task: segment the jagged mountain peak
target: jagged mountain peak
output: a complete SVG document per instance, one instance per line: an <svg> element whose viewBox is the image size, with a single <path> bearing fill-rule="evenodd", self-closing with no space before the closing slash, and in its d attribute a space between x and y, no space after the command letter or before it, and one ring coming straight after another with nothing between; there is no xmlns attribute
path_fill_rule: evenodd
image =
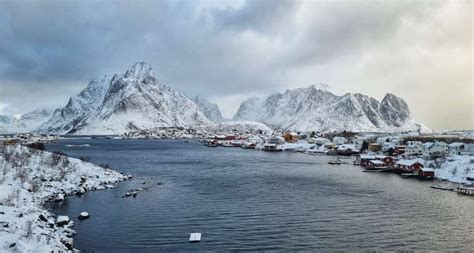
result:
<svg viewBox="0 0 474 253"><path fill-rule="evenodd" d="M150 77L154 77L154 74L151 65L147 63L143 62L136 62L129 70L128 69L123 77L128 78L145 79Z"/></svg>
<svg viewBox="0 0 474 253"><path fill-rule="evenodd" d="M48 132L64 134L122 134L127 131L133 130L148 129L159 127L192 127L207 126L212 124L200 110L196 104L181 93L167 86L160 84L154 76L152 68L148 63L138 62L123 74L116 74L110 79L89 83L88 87L76 97L72 97L69 103L40 128L40 132Z"/></svg>
<svg viewBox="0 0 474 253"><path fill-rule="evenodd" d="M404 131L408 130L429 129L415 122L411 116L408 106L404 100L390 93L385 96L382 102L361 93L347 93L340 96L312 85L308 87L288 90L283 93L276 93L260 100L254 100L250 99L243 102L233 120L248 120L259 121L274 127L293 130L308 131L340 131L344 130L361 131Z"/></svg>

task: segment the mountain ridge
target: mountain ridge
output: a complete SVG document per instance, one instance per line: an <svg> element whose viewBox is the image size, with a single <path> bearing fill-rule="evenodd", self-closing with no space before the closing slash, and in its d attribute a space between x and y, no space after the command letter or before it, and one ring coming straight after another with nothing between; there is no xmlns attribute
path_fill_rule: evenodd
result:
<svg viewBox="0 0 474 253"><path fill-rule="evenodd" d="M403 99L388 92L381 101L360 93L349 93L339 96L311 85L307 87L288 90L282 93L275 93L263 98L252 97L242 103L233 118L235 120L245 120L258 121L273 127L298 131L341 131L386 132L417 131L428 132L430 129L414 120L407 104Z"/></svg>

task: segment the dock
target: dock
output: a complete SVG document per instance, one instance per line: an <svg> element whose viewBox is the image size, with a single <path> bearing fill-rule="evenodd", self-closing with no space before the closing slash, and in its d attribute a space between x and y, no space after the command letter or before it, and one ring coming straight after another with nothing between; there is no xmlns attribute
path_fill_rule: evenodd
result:
<svg viewBox="0 0 474 253"><path fill-rule="evenodd" d="M196 243L201 241L201 233L191 233L190 235L189 242L192 243Z"/></svg>
<svg viewBox="0 0 474 253"><path fill-rule="evenodd" d="M457 189L457 191L459 194L468 195L474 196L474 187L460 186Z"/></svg>

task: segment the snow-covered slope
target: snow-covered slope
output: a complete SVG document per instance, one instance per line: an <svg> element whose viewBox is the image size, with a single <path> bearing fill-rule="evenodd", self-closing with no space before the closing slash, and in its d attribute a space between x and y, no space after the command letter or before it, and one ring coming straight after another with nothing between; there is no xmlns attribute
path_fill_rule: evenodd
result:
<svg viewBox="0 0 474 253"><path fill-rule="evenodd" d="M430 131L427 127L415 121L412 117L407 104L400 98L392 94L387 94L381 102L362 94L352 94L348 93L342 96L338 96L328 91L319 89L314 86L290 90L282 94L277 93L262 99L253 97L243 102L233 120L246 120L259 121L273 127L301 131L341 131L345 130L358 131L390 132L399 131Z"/></svg>
<svg viewBox="0 0 474 253"><path fill-rule="evenodd" d="M217 132L230 132L234 131L241 132L256 132L261 131L267 133L271 133L272 129L266 125L262 123L253 121L224 121L214 126L210 127L210 130L213 130Z"/></svg>
<svg viewBox="0 0 474 253"><path fill-rule="evenodd" d="M21 126L23 127L24 131L25 132L29 132L34 130L51 118L52 114L53 114L53 110L43 109L38 109L28 113L24 114L20 117L18 121Z"/></svg>
<svg viewBox="0 0 474 253"><path fill-rule="evenodd" d="M16 122L17 124L17 119L12 115L7 114L3 114L1 115L0 116L0 133L3 134L12 133L12 130L16 128L17 128Z"/></svg>
<svg viewBox="0 0 474 253"><path fill-rule="evenodd" d="M199 127L208 126L212 124L200 110L196 104L184 95L157 81L149 64L139 62L134 65L123 75L115 75L110 81L107 77L91 82L87 88L75 97L71 98L68 104L62 110L57 110L51 119L39 128L39 132L44 132L64 134L122 134L127 131L134 130L149 129L159 127Z"/></svg>
<svg viewBox="0 0 474 253"><path fill-rule="evenodd" d="M55 111L50 119L38 128L39 132L44 132L60 134L64 134L69 132L80 126L81 122L87 117L94 113L101 104L108 89L111 81L110 77L104 76L102 78L91 81L85 89L78 94L70 98L66 106L60 109L55 110Z"/></svg>
<svg viewBox="0 0 474 253"><path fill-rule="evenodd" d="M203 114L210 120L216 123L221 122L222 120L222 116L217 104L211 102L204 98L202 98L197 96L193 98L193 100L197 105Z"/></svg>
<svg viewBox="0 0 474 253"><path fill-rule="evenodd" d="M37 109L37 110L24 114L18 119L11 115L0 115L0 134L21 133L30 132L36 129L50 118L53 112L52 110L42 109Z"/></svg>
<svg viewBox="0 0 474 253"><path fill-rule="evenodd" d="M470 184L472 182L466 179L469 178L474 178L474 162L473 164L474 157L465 155L461 156L456 155L448 158L447 160L442 163L439 167L435 169L435 176L440 179L444 179L453 182Z"/></svg>

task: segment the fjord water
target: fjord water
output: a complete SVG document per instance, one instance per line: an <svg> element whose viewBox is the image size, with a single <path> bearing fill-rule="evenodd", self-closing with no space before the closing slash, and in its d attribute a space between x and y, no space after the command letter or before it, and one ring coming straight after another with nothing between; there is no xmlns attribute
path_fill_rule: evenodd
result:
<svg viewBox="0 0 474 253"><path fill-rule="evenodd" d="M213 250L370 250L458 250L465 251L474 249L474 198L450 192L434 190L428 187L436 183L401 178L397 175L380 173L363 173L361 168L350 165L331 166L326 163L331 157L285 152L271 153L233 148L209 148L197 143L185 143L181 140L119 140L97 139L71 139L47 145L49 151L59 150L73 157L88 156L94 164L107 163L115 169L136 176L132 181L122 183L115 189L88 193L81 197L71 197L61 204L55 204L50 207L54 213L68 215L75 221L75 246L83 252L137 252ZM147 191L140 192L136 198L120 198L128 189L149 186ZM202 242L193 244L187 242L191 232L202 232ZM91 213L91 218L84 221L77 221L76 216L83 211ZM73 146L87 143L91 146Z"/></svg>

